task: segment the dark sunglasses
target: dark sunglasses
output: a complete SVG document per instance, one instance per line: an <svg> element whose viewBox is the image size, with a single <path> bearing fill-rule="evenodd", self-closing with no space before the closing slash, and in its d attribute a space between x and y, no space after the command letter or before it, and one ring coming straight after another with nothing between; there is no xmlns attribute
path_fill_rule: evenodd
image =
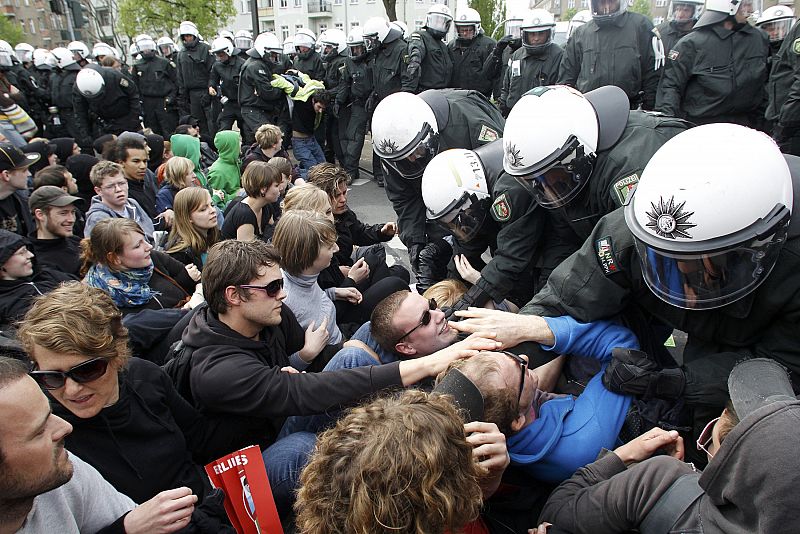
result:
<svg viewBox="0 0 800 534"><path fill-rule="evenodd" d="M106 373L109 363L109 358L99 357L87 361L77 365L64 372L60 371L47 371L33 370L28 374L42 387L49 390L58 389L64 387L67 377L80 384L91 382L100 378Z"/></svg>
<svg viewBox="0 0 800 534"><path fill-rule="evenodd" d="M284 282L282 278L279 278L265 285L242 285L238 287L249 289L260 290L265 291L268 296L272 298L275 298L283 288Z"/></svg>
<svg viewBox="0 0 800 534"><path fill-rule="evenodd" d="M427 326L431 320L431 311L436 310L438 306L437 302L432 298L428 300L429 309L424 311L418 324L413 328L398 338L395 343L401 342L404 338L408 336L412 333L417 329L423 326Z"/></svg>
<svg viewBox="0 0 800 534"><path fill-rule="evenodd" d="M521 357L517 355L507 351L502 351L503 355L504 354L513 360L520 366L521 372L519 385L518 400L518 406L521 401L521 396L523 392L525 376L527 371L528 365L528 361Z"/></svg>

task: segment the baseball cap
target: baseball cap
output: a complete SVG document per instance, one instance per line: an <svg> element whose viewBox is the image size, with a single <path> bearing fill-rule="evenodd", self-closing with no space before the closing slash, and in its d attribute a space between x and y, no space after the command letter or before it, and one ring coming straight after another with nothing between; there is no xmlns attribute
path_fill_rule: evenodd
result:
<svg viewBox="0 0 800 534"><path fill-rule="evenodd" d="M20 149L9 143L0 143L0 171L7 170L24 169L37 162L41 156L37 153L23 153Z"/></svg>
<svg viewBox="0 0 800 534"><path fill-rule="evenodd" d="M36 209L40 209L48 206L63 207L72 204L78 204L83 205L83 199L68 194L64 190L56 186L46 185L38 188L31 194L28 200L29 207L32 213Z"/></svg>
<svg viewBox="0 0 800 534"><path fill-rule="evenodd" d="M756 410L774 402L783 401L795 401L796 399L786 368L774 360L766 358L756 358L743 361L736 365L729 376L728 382L729 394L738 418L742 420Z"/></svg>

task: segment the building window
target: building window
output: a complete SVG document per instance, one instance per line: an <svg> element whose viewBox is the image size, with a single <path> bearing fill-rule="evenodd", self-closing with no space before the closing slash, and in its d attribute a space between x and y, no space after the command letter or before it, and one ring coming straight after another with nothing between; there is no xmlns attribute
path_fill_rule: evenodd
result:
<svg viewBox="0 0 800 534"><path fill-rule="evenodd" d="M320 23L318 27L318 34L320 34L327 30L327 24L323 23Z"/></svg>
<svg viewBox="0 0 800 534"><path fill-rule="evenodd" d="M295 33L296 33L305 26L302 25L304 24L295 24Z"/></svg>
<svg viewBox="0 0 800 534"><path fill-rule="evenodd" d="M656 26L664 22L664 17L658 16L660 17L654 17L653 20L653 24Z"/></svg>
<svg viewBox="0 0 800 534"><path fill-rule="evenodd" d="M655 2L656 7L665 7L667 4L667 0L656 0L656 4Z"/></svg>
<svg viewBox="0 0 800 534"><path fill-rule="evenodd" d="M342 30L343 30L344 26L345 25L341 22L336 22L334 25L335 29Z"/></svg>
<svg viewBox="0 0 800 534"><path fill-rule="evenodd" d="M568 0L567 5L568 9L572 9L575 8L576 1L574 0Z"/></svg>
<svg viewBox="0 0 800 534"><path fill-rule="evenodd" d="M282 25L281 28L281 35L282 41L284 41L289 38L289 27L286 25Z"/></svg>
<svg viewBox="0 0 800 534"><path fill-rule="evenodd" d="M351 32L354 28L356 28L360 26L360 22L356 20L350 22L350 28Z"/></svg>
<svg viewBox="0 0 800 534"><path fill-rule="evenodd" d="M98 9L96 12L99 22L101 26L110 26L111 22L110 11L107 9Z"/></svg>
<svg viewBox="0 0 800 534"><path fill-rule="evenodd" d="M349 4L353 5L357 5L358 4L358 0L349 0Z"/></svg>
<svg viewBox="0 0 800 534"><path fill-rule="evenodd" d="M31 34L36 34L36 32L35 21L32 19L29 20L29 25Z"/></svg>
<svg viewBox="0 0 800 534"><path fill-rule="evenodd" d="M288 0L280 0L280 8L287 8L288 6Z"/></svg>
<svg viewBox="0 0 800 534"><path fill-rule="evenodd" d="M248 0L241 0L241 4L240 13L242 14L246 14L250 13L250 1Z"/></svg>
<svg viewBox="0 0 800 534"><path fill-rule="evenodd" d="M302 7L302 0L294 0L294 7L298 8Z"/></svg>
<svg viewBox="0 0 800 534"><path fill-rule="evenodd" d="M582 0L581 4L582 6L582 8L588 8L589 6L589 0Z"/></svg>
<svg viewBox="0 0 800 534"><path fill-rule="evenodd" d="M334 5L342 5L343 1L341 0L334 0Z"/></svg>

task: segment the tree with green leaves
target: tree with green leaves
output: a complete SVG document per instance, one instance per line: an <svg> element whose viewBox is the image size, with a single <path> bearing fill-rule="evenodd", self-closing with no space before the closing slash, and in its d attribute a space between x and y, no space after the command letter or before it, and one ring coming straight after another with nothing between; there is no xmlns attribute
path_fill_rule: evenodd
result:
<svg viewBox="0 0 800 534"><path fill-rule="evenodd" d="M150 0L146 2L139 0L121 0L119 4L119 24L125 34L131 36L143 33L149 33L154 35L171 34L179 25L181 21L190 20L196 24L200 33L208 39L216 34L217 30L223 27L236 15L236 11L233 0Z"/></svg>
<svg viewBox="0 0 800 534"><path fill-rule="evenodd" d="M651 4L649 0L634 0L633 4L629 8L629 10L634 12L639 13L651 19Z"/></svg>
<svg viewBox="0 0 800 534"><path fill-rule="evenodd" d="M574 7L572 8L568 8L561 19L563 21L569 21L577 14L578 10L578 9Z"/></svg>
<svg viewBox="0 0 800 534"><path fill-rule="evenodd" d="M505 18L506 10L506 2L503 0L469 0L469 7L476 10L481 15L481 25L484 31L487 36L492 36L497 26L501 24Z"/></svg>
<svg viewBox="0 0 800 534"><path fill-rule="evenodd" d="M22 41L24 36L20 25L10 20L4 16L0 16L0 39L4 40L10 43L12 47Z"/></svg>

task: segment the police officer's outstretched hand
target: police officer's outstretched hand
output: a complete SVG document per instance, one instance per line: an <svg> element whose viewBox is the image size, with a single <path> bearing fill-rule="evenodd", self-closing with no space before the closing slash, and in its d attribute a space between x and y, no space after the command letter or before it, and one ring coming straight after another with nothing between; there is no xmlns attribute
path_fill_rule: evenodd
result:
<svg viewBox="0 0 800 534"><path fill-rule="evenodd" d="M514 39L514 37L510 35L506 35L496 42L496 46L494 52L497 55L501 55L504 49L509 46Z"/></svg>
<svg viewBox="0 0 800 534"><path fill-rule="evenodd" d="M484 331L491 331L496 333L496 339L501 342L504 349L513 347L525 341L529 341L552 346L555 342L554 335L543 318L535 315L524 315L482 308L471 307L466 310L456 311L455 315L463 320L456 322L451 322L450 326L458 331L470 333Z"/></svg>

